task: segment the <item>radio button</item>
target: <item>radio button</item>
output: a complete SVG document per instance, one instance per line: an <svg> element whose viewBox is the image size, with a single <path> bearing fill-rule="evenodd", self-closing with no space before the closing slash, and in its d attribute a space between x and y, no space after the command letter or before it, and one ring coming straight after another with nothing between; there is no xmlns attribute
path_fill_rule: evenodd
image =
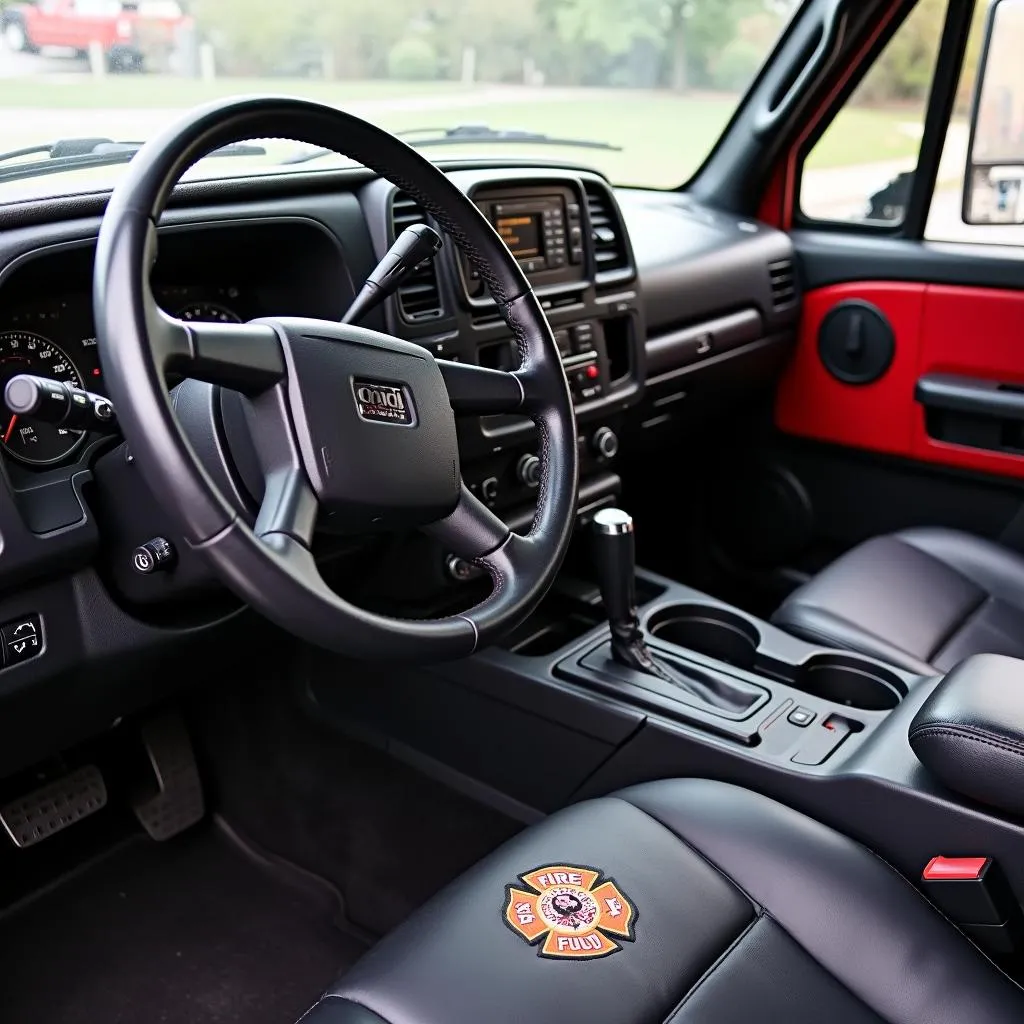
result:
<svg viewBox="0 0 1024 1024"><path fill-rule="evenodd" d="M592 349L595 335L593 325L587 323L575 325L571 330L574 348L578 352L588 351Z"/></svg>
<svg viewBox="0 0 1024 1024"><path fill-rule="evenodd" d="M571 221L579 221L580 217L580 206L576 203L568 203L567 208L568 216Z"/></svg>
<svg viewBox="0 0 1024 1024"><path fill-rule="evenodd" d="M554 332L556 344L560 354L565 355L571 354L572 348L569 333L567 329L561 329Z"/></svg>

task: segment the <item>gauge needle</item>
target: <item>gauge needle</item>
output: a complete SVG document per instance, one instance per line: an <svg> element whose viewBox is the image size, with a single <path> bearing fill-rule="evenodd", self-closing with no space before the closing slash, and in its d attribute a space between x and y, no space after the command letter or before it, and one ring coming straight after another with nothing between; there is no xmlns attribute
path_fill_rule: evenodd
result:
<svg viewBox="0 0 1024 1024"><path fill-rule="evenodd" d="M13 415L3 436L3 443L7 443L12 435L18 418L17 415Z"/></svg>

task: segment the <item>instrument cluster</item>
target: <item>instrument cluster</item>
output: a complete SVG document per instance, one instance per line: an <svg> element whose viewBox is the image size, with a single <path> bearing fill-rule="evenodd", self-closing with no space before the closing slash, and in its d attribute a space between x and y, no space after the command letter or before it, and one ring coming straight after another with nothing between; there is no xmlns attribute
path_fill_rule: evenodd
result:
<svg viewBox="0 0 1024 1024"><path fill-rule="evenodd" d="M91 300L87 291L8 308L0 313L0 397L11 377L24 373L50 378L102 395L106 395L93 322ZM8 413L0 401L0 451L30 468L57 465L71 458L85 439L85 432L22 419ZM167 313L186 321L240 322L251 317L250 302L236 287L154 285L154 296Z"/></svg>

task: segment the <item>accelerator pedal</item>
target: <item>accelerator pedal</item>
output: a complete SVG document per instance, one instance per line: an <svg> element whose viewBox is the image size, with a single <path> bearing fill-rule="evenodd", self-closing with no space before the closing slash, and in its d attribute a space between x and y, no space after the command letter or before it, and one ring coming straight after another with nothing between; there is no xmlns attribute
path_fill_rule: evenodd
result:
<svg viewBox="0 0 1024 1024"><path fill-rule="evenodd" d="M98 768L90 763L27 794L0 807L0 823L17 847L23 848L32 846L103 808L107 803L107 788Z"/></svg>
<svg viewBox="0 0 1024 1024"><path fill-rule="evenodd" d="M162 841L178 834L201 820L206 811L198 767L187 731L181 717L174 713L166 713L147 721L141 728L141 736L155 777L143 792L138 793L132 801L133 810L146 832L155 840Z"/></svg>

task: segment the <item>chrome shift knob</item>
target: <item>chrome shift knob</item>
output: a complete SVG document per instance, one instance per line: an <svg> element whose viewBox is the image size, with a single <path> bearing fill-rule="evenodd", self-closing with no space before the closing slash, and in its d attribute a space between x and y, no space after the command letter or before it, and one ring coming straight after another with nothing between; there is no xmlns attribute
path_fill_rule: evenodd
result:
<svg viewBox="0 0 1024 1024"><path fill-rule="evenodd" d="M593 515L592 550L604 607L613 631L636 629L635 567L635 549L632 517L618 508L603 508Z"/></svg>

